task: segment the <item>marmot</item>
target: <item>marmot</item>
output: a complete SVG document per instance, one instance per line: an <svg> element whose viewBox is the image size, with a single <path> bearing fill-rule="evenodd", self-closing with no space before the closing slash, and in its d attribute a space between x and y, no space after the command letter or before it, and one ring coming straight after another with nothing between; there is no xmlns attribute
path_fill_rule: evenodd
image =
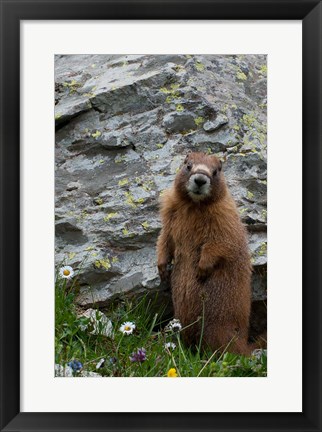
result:
<svg viewBox="0 0 322 432"><path fill-rule="evenodd" d="M202 333L202 346L217 350L225 350L240 354L249 355L254 347L248 344L248 334L251 303L251 264L246 230L240 219L235 203L227 187L222 169L222 162L215 156L202 153L189 153L186 158L183 166L176 176L173 187L162 195L161 208L162 229L157 242L158 269L162 281L170 279L175 318L179 319L184 327L189 326L182 334L184 342L193 346L198 345ZM173 262L173 267L170 275L169 264Z"/></svg>

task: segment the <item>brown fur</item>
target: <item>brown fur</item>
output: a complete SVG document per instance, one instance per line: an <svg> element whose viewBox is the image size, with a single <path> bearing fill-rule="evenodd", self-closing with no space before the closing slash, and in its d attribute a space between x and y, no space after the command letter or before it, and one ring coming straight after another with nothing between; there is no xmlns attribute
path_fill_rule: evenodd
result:
<svg viewBox="0 0 322 432"><path fill-rule="evenodd" d="M227 187L221 168L221 163L218 158L200 153L192 153L186 157L184 165L176 177L173 187L164 193L161 205L162 228L157 244L158 267L161 280L170 279L175 317L179 319L184 327L193 323L199 319L197 323L183 331L183 339L188 344L198 346L201 334L201 321L200 317L204 316L204 326L202 344L214 350L226 349L231 352L248 355L255 347L248 344L248 333L251 302L251 269L246 230L241 222L235 203ZM189 179L197 164L203 164L209 169L210 189L209 195L201 200L195 200L190 197L187 190ZM170 275L168 268L173 260L173 269Z"/></svg>

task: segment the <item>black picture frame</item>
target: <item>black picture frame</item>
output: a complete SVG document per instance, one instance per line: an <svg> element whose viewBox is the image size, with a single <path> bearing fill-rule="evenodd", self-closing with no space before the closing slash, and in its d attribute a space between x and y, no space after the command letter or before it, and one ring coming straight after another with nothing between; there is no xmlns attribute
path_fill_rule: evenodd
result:
<svg viewBox="0 0 322 432"><path fill-rule="evenodd" d="M322 349L321 254L321 140L322 38L321 2L314 0L181 0L166 1L156 0L94 1L82 0L71 1L41 0L0 0L1 8L1 179L1 242L0 255L1 299L1 339L0 402L1 412L0 425L1 431L67 431L72 430L85 431L205 431L239 431L243 430L270 431L322 431L322 397L322 370L321 353ZM20 322L19 313L20 195L19 103L20 93L20 20L35 20L156 19L212 19L303 20L303 167L294 167L294 175L303 174L303 413L52 413L20 413ZM285 350L291 354L292 349L285 341Z"/></svg>

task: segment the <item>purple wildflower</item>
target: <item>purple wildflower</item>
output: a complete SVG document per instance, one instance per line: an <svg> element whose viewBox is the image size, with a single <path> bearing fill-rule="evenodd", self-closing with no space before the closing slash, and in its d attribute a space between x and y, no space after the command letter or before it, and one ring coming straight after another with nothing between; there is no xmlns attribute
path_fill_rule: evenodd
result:
<svg viewBox="0 0 322 432"><path fill-rule="evenodd" d="M142 362L146 360L146 350L144 348L140 348L136 351L138 352L133 352L131 356L129 357L131 362Z"/></svg>

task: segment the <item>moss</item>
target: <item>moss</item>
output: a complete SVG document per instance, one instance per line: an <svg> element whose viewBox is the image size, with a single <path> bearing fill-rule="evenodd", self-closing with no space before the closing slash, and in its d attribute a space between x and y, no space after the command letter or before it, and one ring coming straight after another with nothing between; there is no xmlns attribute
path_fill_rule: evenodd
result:
<svg viewBox="0 0 322 432"><path fill-rule="evenodd" d="M178 73L185 71L185 69L182 65L178 64L174 66L174 70Z"/></svg>
<svg viewBox="0 0 322 432"><path fill-rule="evenodd" d="M96 139L97 138L101 136L101 132L97 130L96 132L91 134L92 137Z"/></svg>
<svg viewBox="0 0 322 432"><path fill-rule="evenodd" d="M105 259L96 260L94 264L97 269L103 268L101 269L109 270L111 268L111 264L109 258L105 258Z"/></svg>
<svg viewBox="0 0 322 432"><path fill-rule="evenodd" d="M203 72L205 69L205 65L199 61L196 61L195 66L194 64L195 69L199 72Z"/></svg>
<svg viewBox="0 0 322 432"><path fill-rule="evenodd" d="M247 199L249 200L253 200L254 196L254 194L252 192L248 191L247 191Z"/></svg>
<svg viewBox="0 0 322 432"><path fill-rule="evenodd" d="M262 65L260 69L259 70L259 74L263 75L264 76L268 75L267 74L267 65Z"/></svg>
<svg viewBox="0 0 322 432"><path fill-rule="evenodd" d="M65 87L69 87L77 85L77 81L75 80L70 81L72 82L64 82L63 85Z"/></svg>
<svg viewBox="0 0 322 432"><path fill-rule="evenodd" d="M240 127L236 124L231 127L236 131L239 131L240 129Z"/></svg>
<svg viewBox="0 0 322 432"><path fill-rule="evenodd" d="M165 146L163 144L159 143L157 144L156 145L157 149L161 149Z"/></svg>
<svg viewBox="0 0 322 432"><path fill-rule="evenodd" d="M62 117L62 114L61 113L57 113L56 115L55 113L55 120L57 120Z"/></svg>
<svg viewBox="0 0 322 432"><path fill-rule="evenodd" d="M185 109L184 108L181 104L177 104L179 105L176 105L176 110L177 112L181 112Z"/></svg>
<svg viewBox="0 0 322 432"><path fill-rule="evenodd" d="M267 242L262 242L259 250L258 255L261 256L265 255L267 252Z"/></svg>
<svg viewBox="0 0 322 432"><path fill-rule="evenodd" d="M126 158L125 155L117 155L114 160L114 162L118 164L119 163L120 163L124 162Z"/></svg>
<svg viewBox="0 0 322 432"><path fill-rule="evenodd" d="M117 256L113 256L112 259L112 263L114 264L118 262L119 260Z"/></svg>
<svg viewBox="0 0 322 432"><path fill-rule="evenodd" d="M63 85L66 88L68 88L70 94L72 94L76 92L78 88L82 86L81 83L79 83L75 80L74 79L70 82L64 82Z"/></svg>
<svg viewBox="0 0 322 432"><path fill-rule="evenodd" d="M258 138L261 143L265 139L267 130L266 125L267 124L260 123L256 117L255 117L252 113L248 115L244 114L242 119L243 123L249 128L253 129L254 134L254 138Z"/></svg>
<svg viewBox="0 0 322 432"><path fill-rule="evenodd" d="M255 122L256 122L256 118L252 115L248 115L244 114L242 119L244 124L249 128L251 128L253 127Z"/></svg>
<svg viewBox="0 0 322 432"><path fill-rule="evenodd" d="M141 224L145 231L146 230L147 230L149 226L149 223L146 221L145 221Z"/></svg>
<svg viewBox="0 0 322 432"><path fill-rule="evenodd" d="M160 88L160 92L167 95L165 102L171 104L173 100L181 98L180 97L180 95L178 91L177 92L178 88L179 90L180 84L178 84L172 83L169 88L165 87Z"/></svg>
<svg viewBox="0 0 322 432"><path fill-rule="evenodd" d="M103 204L103 200L100 196L99 198L97 198L94 200L97 205L102 205Z"/></svg>
<svg viewBox="0 0 322 432"><path fill-rule="evenodd" d="M76 256L76 253L74 252L70 252L68 255L68 259L71 260Z"/></svg>
<svg viewBox="0 0 322 432"><path fill-rule="evenodd" d="M186 83L187 85L192 86L194 85L195 81L193 77L190 77Z"/></svg>
<svg viewBox="0 0 322 432"><path fill-rule="evenodd" d="M251 145L253 144L251 140L250 141L249 136L245 135L243 138L243 144L249 146L247 145Z"/></svg>
<svg viewBox="0 0 322 432"><path fill-rule="evenodd" d="M123 228L122 231L123 235L125 236L129 235L129 232L127 228Z"/></svg>
<svg viewBox="0 0 322 432"><path fill-rule="evenodd" d="M258 143L260 141L259 138L259 134L255 131L253 131L251 136L244 136L243 141L243 145L245 145L248 147L247 152L250 151L253 153L259 153L257 149ZM254 139L256 140L253 140Z"/></svg>
<svg viewBox="0 0 322 432"><path fill-rule="evenodd" d="M147 192L151 191L152 188L147 184L145 183L141 186L143 190Z"/></svg>
<svg viewBox="0 0 322 432"><path fill-rule="evenodd" d="M119 215L118 214L117 212L111 212L113 213L109 213L104 217L104 221L107 222L111 219L114 218L115 218Z"/></svg>
<svg viewBox="0 0 322 432"><path fill-rule="evenodd" d="M228 104L226 104L222 107L221 111L225 114L227 113L229 107Z"/></svg>
<svg viewBox="0 0 322 432"><path fill-rule="evenodd" d="M76 216L77 221L79 222L87 218L88 216L87 210L85 209L83 210L82 210L80 214Z"/></svg>
<svg viewBox="0 0 322 432"><path fill-rule="evenodd" d="M240 70L239 70L236 75L237 79L242 81L246 81L247 79L247 77L245 73L244 73Z"/></svg>
<svg viewBox="0 0 322 432"><path fill-rule="evenodd" d="M165 93L163 94L167 94L171 93L171 90L166 88L167 87L162 87L161 89L160 87L160 92Z"/></svg>
<svg viewBox="0 0 322 432"><path fill-rule="evenodd" d="M118 182L118 184L121 188L122 187L128 184L129 182L130 181L126 178L121 180Z"/></svg>
<svg viewBox="0 0 322 432"><path fill-rule="evenodd" d="M254 153L257 149L255 140L256 140L261 144L262 148L266 148L266 136L267 132L266 125L261 123L251 114L249 115L244 115L242 120L245 126L249 129L251 129L251 136L246 136L243 140L244 144L250 145L254 151Z"/></svg>
<svg viewBox="0 0 322 432"><path fill-rule="evenodd" d="M206 120L202 117L200 116L196 118L195 117L194 121L197 127L201 126L205 121Z"/></svg>
<svg viewBox="0 0 322 432"><path fill-rule="evenodd" d="M125 192L126 199L126 203L133 208L136 208L136 206L133 195L129 192Z"/></svg>
<svg viewBox="0 0 322 432"><path fill-rule="evenodd" d="M165 98L166 103L171 103L176 99L180 99L180 94L178 91L180 84L171 84L169 88L165 87L161 87L160 90L160 92L167 95L166 100Z"/></svg>
<svg viewBox="0 0 322 432"><path fill-rule="evenodd" d="M92 246L87 246L89 247L85 248L85 251L90 251L94 250L94 247Z"/></svg>
<svg viewBox="0 0 322 432"><path fill-rule="evenodd" d="M265 142L266 136L266 134L259 132L257 132L257 136L262 146Z"/></svg>
<svg viewBox="0 0 322 432"><path fill-rule="evenodd" d="M133 201L138 204L143 204L145 200L144 198L139 198Z"/></svg>
<svg viewBox="0 0 322 432"><path fill-rule="evenodd" d="M229 150L231 153L237 153L238 151L238 146L236 145L237 146L230 147Z"/></svg>

